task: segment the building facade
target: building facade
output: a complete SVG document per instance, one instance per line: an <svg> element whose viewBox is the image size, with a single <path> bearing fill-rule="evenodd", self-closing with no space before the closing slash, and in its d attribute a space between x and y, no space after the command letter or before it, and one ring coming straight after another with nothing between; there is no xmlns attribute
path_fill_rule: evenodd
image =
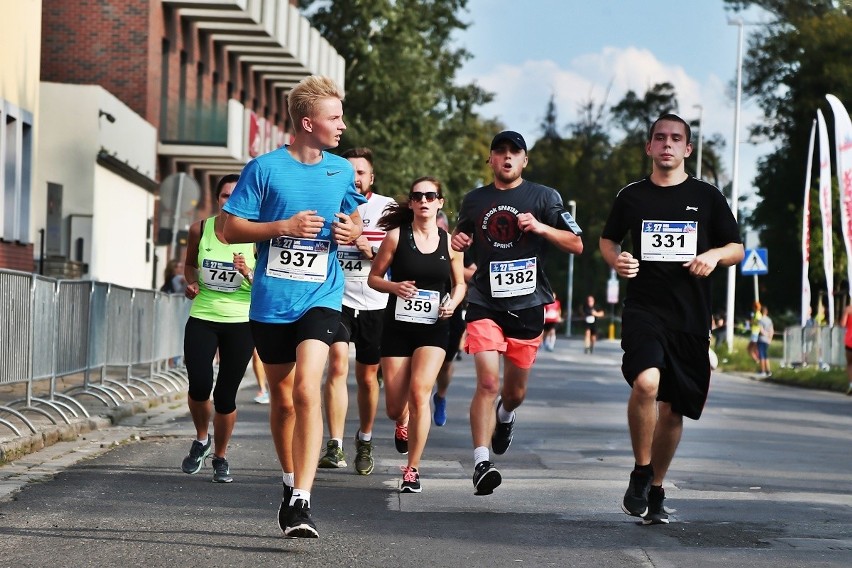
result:
<svg viewBox="0 0 852 568"><path fill-rule="evenodd" d="M135 286L157 286L165 261L181 256L180 238L193 220L215 213L216 202L211 193L220 175L238 172L250 158L275 148L288 140L287 92L307 74L330 75L343 89L344 61L299 12L294 1L278 0L101 0L97 2L41 1L40 77L45 94L39 126L39 168L29 230L30 242L36 242L34 235L45 235L44 255L33 246L29 258L47 259L51 267L77 268L87 277ZM174 188L175 175L182 175L180 203Z"/></svg>

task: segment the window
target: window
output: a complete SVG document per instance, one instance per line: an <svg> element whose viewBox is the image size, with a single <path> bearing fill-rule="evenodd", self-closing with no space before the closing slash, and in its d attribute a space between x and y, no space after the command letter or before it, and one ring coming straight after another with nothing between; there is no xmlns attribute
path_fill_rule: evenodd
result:
<svg viewBox="0 0 852 568"><path fill-rule="evenodd" d="M0 235L4 240L10 241L29 242L31 189L32 149L32 114L4 101L0 101L0 182L2 186L2 229Z"/></svg>

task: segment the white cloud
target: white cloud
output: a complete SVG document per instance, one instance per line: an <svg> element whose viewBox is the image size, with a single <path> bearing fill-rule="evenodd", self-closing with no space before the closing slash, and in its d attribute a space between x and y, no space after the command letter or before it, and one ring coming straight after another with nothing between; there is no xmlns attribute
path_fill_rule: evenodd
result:
<svg viewBox="0 0 852 568"><path fill-rule="evenodd" d="M540 127L550 95L554 93L560 127L577 120L577 109L591 98L599 104L606 98L607 106L616 105L630 89L640 95L656 83L669 82L673 84L678 97L680 114L687 120L698 119L699 109L694 105L702 105L705 137L718 133L726 139L727 145L722 156L727 170L731 169L734 114L734 101L730 99L728 82L713 74L701 79L690 76L682 66L666 64L646 49L605 47L599 52L580 55L563 66L549 59L529 60L517 65L500 64L483 73L458 77L463 82L473 81L494 94L496 100L482 108L482 115L499 119L508 128L518 130L530 141L541 137ZM760 120L762 113L757 106L744 101L741 114L740 194L749 194L759 157L772 149L767 143L757 147L745 143L749 125Z"/></svg>

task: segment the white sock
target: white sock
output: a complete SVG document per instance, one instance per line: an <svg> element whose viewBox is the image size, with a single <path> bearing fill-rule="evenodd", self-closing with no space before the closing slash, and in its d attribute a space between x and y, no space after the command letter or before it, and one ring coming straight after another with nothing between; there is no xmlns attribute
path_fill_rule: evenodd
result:
<svg viewBox="0 0 852 568"><path fill-rule="evenodd" d="M489 450L486 446L481 446L474 449L474 464L477 465L484 461L490 461L490 455Z"/></svg>
<svg viewBox="0 0 852 568"><path fill-rule="evenodd" d="M293 488L294 484L294 473L292 472L283 472L283 483L289 487Z"/></svg>
<svg viewBox="0 0 852 568"><path fill-rule="evenodd" d="M371 436L372 438L371 432L367 433L358 431L359 432L358 436L359 440L364 441L366 442L371 441Z"/></svg>
<svg viewBox="0 0 852 568"><path fill-rule="evenodd" d="M509 423L513 421L515 416L515 412L513 411L507 412L503 404L499 404L497 411L498 420L502 423Z"/></svg>
<svg viewBox="0 0 852 568"><path fill-rule="evenodd" d="M209 440L209 436L208 436L203 439L197 438L197 441L206 446Z"/></svg>
<svg viewBox="0 0 852 568"><path fill-rule="evenodd" d="M343 447L343 440L340 438L332 438L332 440L337 442L338 444L338 446L342 451Z"/></svg>
<svg viewBox="0 0 852 568"><path fill-rule="evenodd" d="M296 499L302 499L306 501L308 507L310 507L310 499L311 495L309 491L304 490L300 489L294 489L293 494L290 501L290 506L294 506Z"/></svg>

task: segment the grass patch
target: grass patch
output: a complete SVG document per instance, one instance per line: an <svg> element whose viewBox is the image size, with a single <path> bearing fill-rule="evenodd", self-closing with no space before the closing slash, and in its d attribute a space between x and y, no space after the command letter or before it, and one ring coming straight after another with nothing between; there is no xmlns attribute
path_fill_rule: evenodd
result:
<svg viewBox="0 0 852 568"><path fill-rule="evenodd" d="M777 340L770 343L769 354L773 375L765 381L801 387L838 392L846 392L849 384L845 368L831 368L827 370L822 370L814 366L795 368L780 368L779 363L783 355L783 341ZM733 352L728 353L727 344L723 343L717 350L719 361L719 370L725 372L750 373L757 373L759 368L748 352L748 338L735 336Z"/></svg>

